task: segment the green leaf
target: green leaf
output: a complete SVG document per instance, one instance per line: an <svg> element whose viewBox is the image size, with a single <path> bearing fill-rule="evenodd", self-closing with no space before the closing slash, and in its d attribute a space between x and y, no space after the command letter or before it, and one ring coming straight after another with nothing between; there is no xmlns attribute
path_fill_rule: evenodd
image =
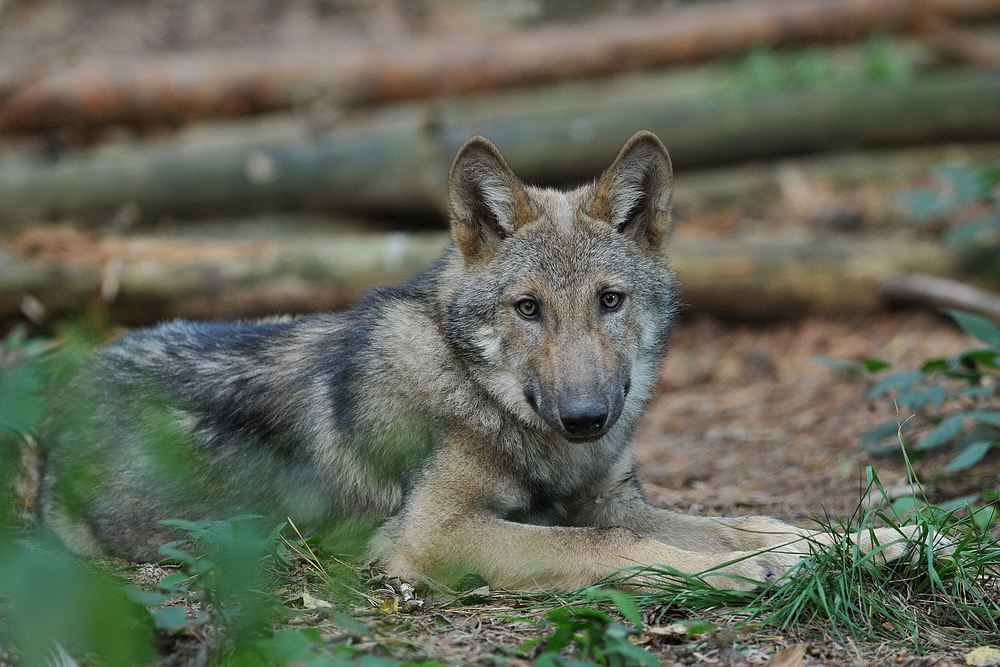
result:
<svg viewBox="0 0 1000 667"><path fill-rule="evenodd" d="M620 612L635 628L641 632L643 628L642 619L638 609L633 600L628 594L617 590L610 590L606 592Z"/></svg>
<svg viewBox="0 0 1000 667"><path fill-rule="evenodd" d="M279 631L272 637L255 641L254 646L267 658L278 665L283 665L305 659L313 653L315 647L322 645L322 639L315 628L298 629L288 629ZM307 632L311 629L315 632Z"/></svg>
<svg viewBox="0 0 1000 667"><path fill-rule="evenodd" d="M995 505L989 505L972 511L971 517L975 526L981 531L986 531L997 520L997 509Z"/></svg>
<svg viewBox="0 0 1000 667"><path fill-rule="evenodd" d="M990 440L981 440L969 444L963 449L959 455L944 468L944 472L954 472L964 470L970 468L980 461L994 445L994 441Z"/></svg>
<svg viewBox="0 0 1000 667"><path fill-rule="evenodd" d="M171 597L163 593L152 591L148 591L134 585L130 585L123 588L123 592L129 600L143 606L151 606L165 603Z"/></svg>
<svg viewBox="0 0 1000 667"><path fill-rule="evenodd" d="M876 398L892 390L903 391L926 379L924 374L918 371L907 372L892 374L885 377L871 388L867 394L867 398Z"/></svg>
<svg viewBox="0 0 1000 667"><path fill-rule="evenodd" d="M948 310L950 315L967 334L989 345L995 349L1000 349L1000 329L990 321L982 317L961 311L955 310Z"/></svg>
<svg viewBox="0 0 1000 667"><path fill-rule="evenodd" d="M199 558L191 554L167 545L163 545L158 550L159 553L168 559L175 560L190 566L197 566L199 563Z"/></svg>
<svg viewBox="0 0 1000 667"><path fill-rule="evenodd" d="M971 363L973 366L980 365L990 368L998 368L997 358L1000 353L996 349L978 349L965 351L960 356L960 360L966 364Z"/></svg>
<svg viewBox="0 0 1000 667"><path fill-rule="evenodd" d="M169 593L179 593L186 592L191 583L191 579L187 574L179 573L165 576L156 587Z"/></svg>
<svg viewBox="0 0 1000 667"><path fill-rule="evenodd" d="M365 624L351 616L337 612L333 612L331 619L338 627L352 632L362 637L369 637L373 636L371 630Z"/></svg>
<svg viewBox="0 0 1000 667"><path fill-rule="evenodd" d="M707 621L693 621L685 623L686 631L686 635L689 640L694 639L714 629L714 625Z"/></svg>
<svg viewBox="0 0 1000 667"><path fill-rule="evenodd" d="M634 646L626 641L621 641L615 646L614 653L622 657L622 661L618 664L631 665L645 665L649 667L660 667L661 663L659 659L653 654L647 650L638 646ZM608 664L614 664L609 661Z"/></svg>
<svg viewBox="0 0 1000 667"><path fill-rule="evenodd" d="M900 425L898 421L893 420L874 427L862 435L860 445L861 448L872 453L882 455L900 450L898 443L894 440L893 444L887 446L881 443L889 438L895 438L898 432Z"/></svg>
<svg viewBox="0 0 1000 667"><path fill-rule="evenodd" d="M969 417L977 421L995 426L1000 427L1000 412L996 411L973 411L966 413Z"/></svg>
<svg viewBox="0 0 1000 667"><path fill-rule="evenodd" d="M905 391L900 394L897 400L899 404L907 407L911 410L916 411L928 405L940 406L946 396L946 392L943 386L937 385L932 385L928 387Z"/></svg>
<svg viewBox="0 0 1000 667"><path fill-rule="evenodd" d="M921 366L920 369L921 373L927 374L935 372L942 372L950 370L951 367L947 359L942 358L927 359Z"/></svg>
<svg viewBox="0 0 1000 667"><path fill-rule="evenodd" d="M873 358L867 358L862 361L862 363L865 369L870 373L874 373L891 368L891 364L881 360Z"/></svg>
<svg viewBox="0 0 1000 667"><path fill-rule="evenodd" d="M939 423L936 428L915 446L915 450L925 450L934 448L944 444L952 440L961 430L964 420L964 414L957 414L946 418Z"/></svg>
<svg viewBox="0 0 1000 667"><path fill-rule="evenodd" d="M170 606L165 608L149 609L150 613L157 628L164 630L175 630L183 628L187 626L187 619L185 607L179 606Z"/></svg>
<svg viewBox="0 0 1000 667"><path fill-rule="evenodd" d="M911 495L898 498L892 502L890 506L894 515L898 518L902 516L919 505L919 501L916 497Z"/></svg>
<svg viewBox="0 0 1000 667"><path fill-rule="evenodd" d="M30 359L9 370L0 372L0 427L14 434L32 432L40 421L46 400L41 392L41 377L37 360Z"/></svg>

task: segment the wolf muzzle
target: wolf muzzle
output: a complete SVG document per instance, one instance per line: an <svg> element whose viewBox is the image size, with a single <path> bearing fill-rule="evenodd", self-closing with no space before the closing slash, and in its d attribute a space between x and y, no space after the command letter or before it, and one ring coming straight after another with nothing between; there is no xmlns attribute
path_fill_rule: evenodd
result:
<svg viewBox="0 0 1000 667"><path fill-rule="evenodd" d="M592 389L585 391L569 392L557 397L555 401L546 400L544 390L537 395L530 392L524 392L528 402L553 430L570 440L584 442L598 439L607 433L616 423L622 412L625 400L630 390L630 383L626 382L609 391L596 391Z"/></svg>

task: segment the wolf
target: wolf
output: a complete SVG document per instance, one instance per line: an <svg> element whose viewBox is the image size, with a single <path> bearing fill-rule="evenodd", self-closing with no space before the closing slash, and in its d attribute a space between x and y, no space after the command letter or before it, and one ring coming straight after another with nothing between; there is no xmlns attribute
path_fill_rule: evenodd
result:
<svg viewBox="0 0 1000 667"><path fill-rule="evenodd" d="M222 518L249 511L320 527L347 517L364 517L378 524L368 548L394 574L413 581L451 581L469 572L481 575L493 586L511 589L580 589L625 568L656 565L701 576L718 588L747 589L775 581L823 538L768 517L712 518L675 513L647 503L638 481L630 442L654 388L678 308L677 285L666 256L671 227L672 166L667 151L655 135L639 131L595 182L568 192L529 186L516 177L496 147L483 137L472 137L457 153L449 178L451 244L436 264L403 286L374 291L350 311L254 321L207 323L176 321L126 335L104 348L56 400L46 428L48 447L39 503L45 521L77 552L157 562L159 546L173 538L165 519ZM857 536L864 551L885 543L884 558L901 555L908 544L896 530L882 529Z"/></svg>

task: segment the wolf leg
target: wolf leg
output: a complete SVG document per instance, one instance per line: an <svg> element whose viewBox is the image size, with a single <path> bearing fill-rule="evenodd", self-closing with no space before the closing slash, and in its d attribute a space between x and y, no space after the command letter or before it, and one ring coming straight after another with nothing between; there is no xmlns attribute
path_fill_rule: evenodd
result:
<svg viewBox="0 0 1000 667"><path fill-rule="evenodd" d="M494 586L512 589L579 589L625 568L660 565L689 574L705 573L705 581L718 588L747 590L776 579L799 560L798 555L774 551L757 554L737 549L720 549L718 553L698 553L643 536L628 527L547 526L518 523L500 518L497 508L515 492L496 476L490 477L467 457L453 457L450 465L444 464L412 488L402 512L389 519L372 540L371 552L385 561L391 574L417 580L424 576L455 582L468 572L481 575Z"/></svg>
<svg viewBox="0 0 1000 667"><path fill-rule="evenodd" d="M581 525L627 527L639 534L687 550L700 552L739 551L754 551L764 549L777 549L784 553L805 556L822 545L832 544L841 538L835 533L799 528L770 517L756 516L729 518L686 515L651 506L642 496L638 486L631 475L625 475L606 487L600 494L578 506L574 523ZM865 555L878 547L878 562L887 562L914 552L915 541L932 540L937 555L946 555L954 551L949 540L939 535L922 535L917 527L909 526L898 529L885 527L861 531L851 536Z"/></svg>
<svg viewBox="0 0 1000 667"><path fill-rule="evenodd" d="M407 520L388 523L373 541L373 554L383 558L392 574L411 580L427 576L454 582L466 573L482 575L492 586L510 589L574 590L591 584L624 568L661 565L686 573L704 573L705 581L719 589L748 590L776 579L798 560L798 556L774 552L759 554L738 551L714 554L688 552L652 539L642 537L625 528L587 528L540 526L510 522L487 515L475 515L447 525L416 520L417 528L411 528ZM637 581L652 583L656 575L642 575Z"/></svg>

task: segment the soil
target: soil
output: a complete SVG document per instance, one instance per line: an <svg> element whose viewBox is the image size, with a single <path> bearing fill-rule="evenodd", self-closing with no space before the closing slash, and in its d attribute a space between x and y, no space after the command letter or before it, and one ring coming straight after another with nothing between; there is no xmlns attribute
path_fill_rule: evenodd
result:
<svg viewBox="0 0 1000 667"><path fill-rule="evenodd" d="M813 357L829 357L849 361L879 358L902 370L917 368L926 358L947 356L976 345L947 318L922 311L906 311L854 319L808 319L764 325L726 323L707 317L693 317L678 326L662 376L661 391L651 405L636 444L639 471L651 500L673 508L701 513L773 515L797 523L834 514L848 519L858 506L867 466L873 466L886 490L905 487L907 479L903 456L875 457L858 447L861 435L873 426L897 418L903 422L911 415L897 412L892 399L865 400L867 385L863 379L819 364ZM916 461L915 468L931 498L942 500L975 488L994 488L998 483L996 459L991 457L977 470L933 481L949 458L937 455Z"/></svg>

